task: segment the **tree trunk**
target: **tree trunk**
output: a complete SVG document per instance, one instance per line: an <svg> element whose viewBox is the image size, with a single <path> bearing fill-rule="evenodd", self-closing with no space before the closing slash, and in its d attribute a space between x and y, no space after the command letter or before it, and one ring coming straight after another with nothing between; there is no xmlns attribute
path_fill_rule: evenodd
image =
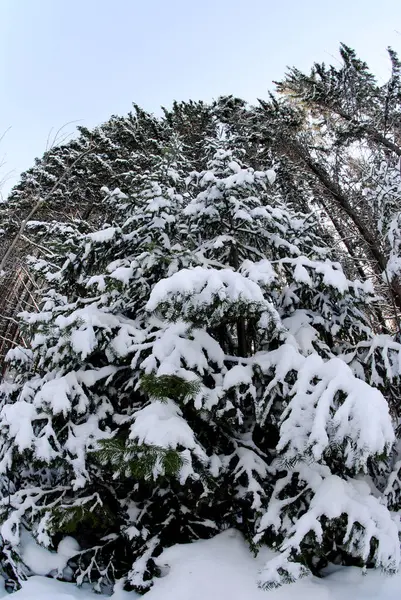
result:
<svg viewBox="0 0 401 600"><path fill-rule="evenodd" d="M376 271L379 278L386 271L387 265L387 260L385 255L378 244L378 238L365 224L359 215L350 204L349 199L342 191L338 184L332 180L326 170L312 158L309 152L298 142L287 138L284 142L280 144L282 149L291 156L295 156L305 164L308 169L312 172L323 186L326 192L334 199L337 204L351 219L364 241L368 251L376 265ZM398 308L401 309L401 284L397 277L389 283L390 291Z"/></svg>

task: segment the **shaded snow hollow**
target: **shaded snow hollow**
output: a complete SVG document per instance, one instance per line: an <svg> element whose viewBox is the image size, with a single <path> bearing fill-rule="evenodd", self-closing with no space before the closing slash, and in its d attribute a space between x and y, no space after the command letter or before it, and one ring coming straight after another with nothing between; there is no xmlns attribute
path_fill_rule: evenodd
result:
<svg viewBox="0 0 401 600"><path fill-rule="evenodd" d="M164 551L158 560L160 565L169 565L168 573L165 577L158 579L150 592L145 596L146 600L293 600L343 600L348 597L354 600L398 600L401 588L401 574L391 577L383 575L377 571L369 571L365 576L358 568L340 568L323 579L310 577L272 591L263 591L257 588L256 583L258 572L272 553L267 550L262 550L258 557L254 558L240 534L233 530L228 530L212 539L185 545L177 545ZM74 585L35 575L24 584L23 589L9 596L4 591L0 592L0 597L8 597L13 600L99 600L101 596L85 589L79 589ZM140 597L133 592L116 591L112 596L112 600L133 600Z"/></svg>

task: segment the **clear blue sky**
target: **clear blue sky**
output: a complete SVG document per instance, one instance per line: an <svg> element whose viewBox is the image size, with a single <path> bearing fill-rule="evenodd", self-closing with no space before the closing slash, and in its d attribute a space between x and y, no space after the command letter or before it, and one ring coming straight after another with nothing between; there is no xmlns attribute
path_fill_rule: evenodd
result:
<svg viewBox="0 0 401 600"><path fill-rule="evenodd" d="M123 114L129 111L133 100L149 111L157 112L159 105L170 105L174 99L211 99L229 92L253 101L258 97L266 97L273 80L281 78L287 64L306 69L315 61L336 61L339 41L352 45L382 79L387 75L386 47L390 45L401 51L401 0L0 0L0 133L11 127L0 144L0 154L5 160L0 173L12 172L4 189L8 190L20 172L31 165L35 156L40 156L45 149L49 133L72 121L91 126L105 120L112 114ZM71 124L65 131L73 131Z"/></svg>

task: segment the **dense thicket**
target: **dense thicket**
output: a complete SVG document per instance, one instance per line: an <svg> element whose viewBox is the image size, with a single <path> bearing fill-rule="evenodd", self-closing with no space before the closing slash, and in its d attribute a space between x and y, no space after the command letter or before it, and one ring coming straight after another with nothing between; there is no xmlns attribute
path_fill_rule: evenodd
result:
<svg viewBox="0 0 401 600"><path fill-rule="evenodd" d="M145 592L162 570L156 559L165 546L214 535L226 527L239 528L255 551L264 543L278 551L261 572L259 584L266 589L322 569L330 562L398 570L400 560L398 511L400 499L398 440L401 361L398 312L400 308L400 180L399 161L400 64L391 50L392 77L381 87L350 48L341 47L342 67L315 65L308 76L293 68L278 86L280 95L253 107L231 96L207 105L201 102L176 103L157 118L137 108L127 117L116 117L91 131L81 128L78 138L49 152L24 174L1 212L6 235L12 237L38 202L31 221L24 226L24 245L34 243L28 267L40 285L36 310L21 314L21 329L29 347L14 347L8 354L8 376L1 386L0 439L2 570L16 582L30 574L26 548L32 538L62 555L58 575L103 588L122 578L126 586Z"/></svg>

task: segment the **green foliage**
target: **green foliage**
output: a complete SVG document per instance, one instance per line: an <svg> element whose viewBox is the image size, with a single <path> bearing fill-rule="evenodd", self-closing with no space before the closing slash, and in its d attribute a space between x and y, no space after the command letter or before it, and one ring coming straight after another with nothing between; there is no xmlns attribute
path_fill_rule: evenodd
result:
<svg viewBox="0 0 401 600"><path fill-rule="evenodd" d="M194 398L199 391L200 387L200 383L199 380L186 380L175 375L163 375L157 376L152 373L143 375L140 381L140 386L143 392L149 396L150 398L163 401L163 400L172 399L181 403L182 403Z"/></svg>
<svg viewBox="0 0 401 600"><path fill-rule="evenodd" d="M116 522L116 516L110 508L102 502L97 502L91 505L88 501L83 503L61 506L54 509L51 514L49 521L49 531L54 535L58 533L71 534L77 534L82 527L90 531L92 530L105 531Z"/></svg>
<svg viewBox="0 0 401 600"><path fill-rule="evenodd" d="M113 470L114 476L121 474L126 477L131 477L135 480L155 480L161 477L174 477L184 464L184 460L178 451L155 446L139 445L134 442L120 438L99 440L100 449L95 454L100 463L104 465L110 465Z"/></svg>

